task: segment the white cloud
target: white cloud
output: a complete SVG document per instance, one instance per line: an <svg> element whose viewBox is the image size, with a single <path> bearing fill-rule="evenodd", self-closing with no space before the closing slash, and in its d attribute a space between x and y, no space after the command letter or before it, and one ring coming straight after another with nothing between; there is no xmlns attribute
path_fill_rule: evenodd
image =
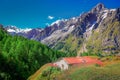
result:
<svg viewBox="0 0 120 80"><path fill-rule="evenodd" d="M51 20L55 18L52 16L48 16L48 20L49 19Z"/></svg>

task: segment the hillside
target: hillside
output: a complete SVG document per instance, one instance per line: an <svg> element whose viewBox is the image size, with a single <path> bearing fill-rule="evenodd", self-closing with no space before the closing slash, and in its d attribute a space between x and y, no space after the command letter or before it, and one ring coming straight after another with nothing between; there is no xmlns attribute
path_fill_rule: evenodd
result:
<svg viewBox="0 0 120 80"><path fill-rule="evenodd" d="M103 67L98 67L94 65L93 66L89 66L80 68L67 71L66 71L59 75L61 75L60 77L58 74L58 79L56 80L119 80L120 78L120 69L119 71L120 64L118 63L116 64L114 64ZM64 75L65 74L67 75Z"/></svg>
<svg viewBox="0 0 120 80"><path fill-rule="evenodd" d="M97 29L93 31L92 35L86 42L86 47L89 52L90 52L99 53L97 52L103 53L100 55L104 56L109 55L114 55L112 54L116 55L120 53L120 31L119 33L120 29L120 23L119 21L115 21L111 23L109 22L110 23L106 24L105 23L106 27L104 26L102 26Z"/></svg>
<svg viewBox="0 0 120 80"><path fill-rule="evenodd" d="M120 38L119 34L120 24L120 8L114 9L110 9L106 8L104 4L100 3L87 12L82 13L81 15L77 17L73 17L69 19L66 19L58 20L45 28L45 29L38 28L34 29L32 29L26 32L26 30L23 31L13 27L7 26L5 29L13 35L16 34L26 37L26 38L39 41L45 44L54 49L59 50L66 52L73 53L73 54L78 53L78 55L79 55L84 52L91 52L98 55L99 52L106 53L106 52L110 53L105 55L108 55L114 53L118 54L120 51ZM12 31L14 32L11 32Z"/></svg>
<svg viewBox="0 0 120 80"><path fill-rule="evenodd" d="M25 80L32 74L37 70L43 65L47 63L51 62L59 58L59 57L63 57L67 55L66 54L62 52L56 51L55 51L51 49L45 45L44 45L39 42L33 40L29 40L23 37L19 36L13 36L9 35L5 29L4 29L2 25L0 25L0 80Z"/></svg>
<svg viewBox="0 0 120 80"><path fill-rule="evenodd" d="M100 59L103 61L103 65L101 66L94 64L96 65L88 65L82 64L84 65L75 66L75 65L70 67L68 70L62 71L58 68L56 67L50 67L49 64L47 64L43 66L35 73L28 78L28 80L119 80L120 78L120 69L119 71L120 65L120 58L118 57L112 56L108 56L110 57L105 57Z"/></svg>

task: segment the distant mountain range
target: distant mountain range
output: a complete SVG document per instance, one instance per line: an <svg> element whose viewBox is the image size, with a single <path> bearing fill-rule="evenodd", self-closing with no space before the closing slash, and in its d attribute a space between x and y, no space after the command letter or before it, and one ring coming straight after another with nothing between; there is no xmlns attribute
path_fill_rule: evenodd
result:
<svg viewBox="0 0 120 80"><path fill-rule="evenodd" d="M108 55L103 53L107 53L109 54L114 53L119 53L120 51L120 8L114 9L108 9L101 3L99 3L92 9L88 12L84 13L77 17L74 17L69 19L65 19L59 20L53 23L44 29L39 28L33 29L20 29L14 26L8 26L4 28L11 34L14 35L20 35L26 37L26 38L39 41L55 49L68 52L78 53L78 56L80 53L87 52L94 52L90 54L95 54L101 52L104 54L102 55Z"/></svg>

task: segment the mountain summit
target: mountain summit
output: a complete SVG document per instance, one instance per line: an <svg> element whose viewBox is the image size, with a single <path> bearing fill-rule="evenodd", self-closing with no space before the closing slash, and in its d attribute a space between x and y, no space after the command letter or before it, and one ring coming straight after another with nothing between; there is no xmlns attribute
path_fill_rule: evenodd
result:
<svg viewBox="0 0 120 80"><path fill-rule="evenodd" d="M105 8L104 4L100 3L96 5L92 10L94 12L99 12L105 9Z"/></svg>
<svg viewBox="0 0 120 80"><path fill-rule="evenodd" d="M34 29L29 31L26 33L16 33L16 34L20 35L18 34L22 35L27 38L36 40L41 42L55 49L64 51L74 53L80 53L92 51L94 53L92 54L97 54L98 52L109 53L119 53L120 51L120 30L120 9L108 9L101 3L97 4L91 11L81 14L79 17L75 17L65 20L63 20L65 19L57 21L52 24L44 29L38 31L38 29Z"/></svg>

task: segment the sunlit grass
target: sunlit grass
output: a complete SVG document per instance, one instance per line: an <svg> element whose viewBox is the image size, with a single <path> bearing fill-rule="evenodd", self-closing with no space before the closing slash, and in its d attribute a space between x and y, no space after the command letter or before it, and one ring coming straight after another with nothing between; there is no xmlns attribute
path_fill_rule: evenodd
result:
<svg viewBox="0 0 120 80"><path fill-rule="evenodd" d="M74 67L67 71L62 72L61 74L57 76L57 80L120 80L120 62L119 57L109 57L109 60L108 57L105 57L108 59L105 59L104 63L103 61L103 66L89 65L85 65Z"/></svg>
<svg viewBox="0 0 120 80"><path fill-rule="evenodd" d="M103 61L103 65L102 66L98 66L94 64L95 65L88 65L84 64L75 66L71 66L68 70L62 71L53 72L57 70L55 70L51 73L49 79L47 75L47 77L42 77L41 74L44 70L48 68L48 65L45 65L32 76L34 77L31 77L31 80L55 80L53 79L58 80L120 80L120 59L119 57L107 56L109 57L104 57L100 59L105 61ZM99 58L97 57L92 57L95 58Z"/></svg>

